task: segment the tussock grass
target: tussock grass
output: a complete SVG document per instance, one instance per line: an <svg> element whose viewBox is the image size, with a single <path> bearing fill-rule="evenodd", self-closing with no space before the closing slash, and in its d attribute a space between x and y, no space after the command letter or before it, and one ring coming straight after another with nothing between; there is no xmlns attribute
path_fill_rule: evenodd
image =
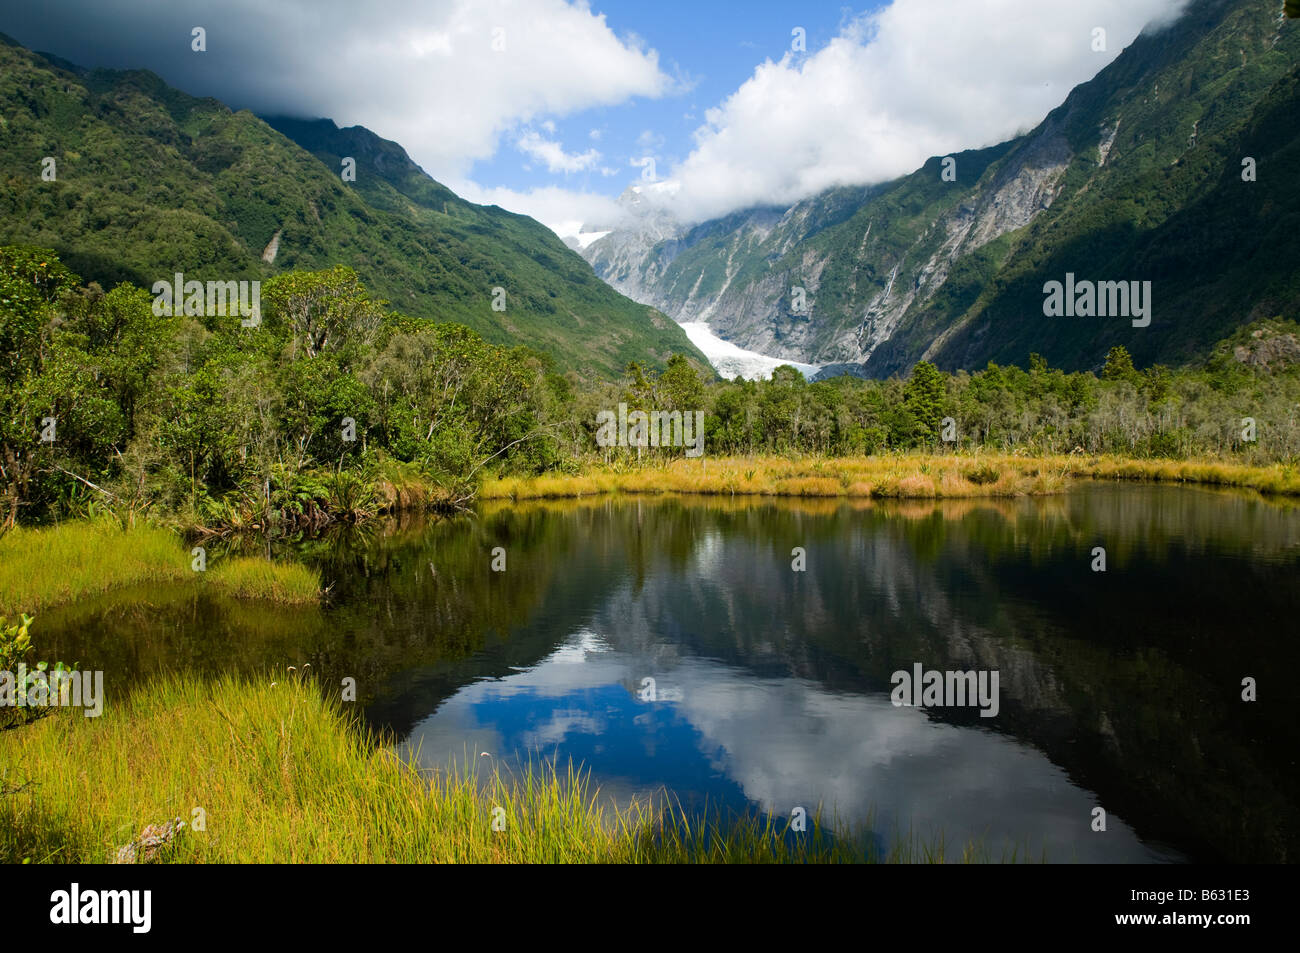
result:
<svg viewBox="0 0 1300 953"><path fill-rule="evenodd" d="M1062 457L1053 459L1050 465L1059 466L1070 475L1101 480L1130 480L1184 483L1244 488L1275 495L1300 495L1300 466L1281 463L1264 466L1253 466L1221 461L1136 460L1111 457L1100 458Z"/></svg>
<svg viewBox="0 0 1300 953"><path fill-rule="evenodd" d="M206 681L175 674L154 682L119 702L109 697L102 716L89 720L76 711L61 711L19 730L0 733L0 862L106 862L146 826L178 817L189 822L196 806L205 813L206 831L185 831L158 859L164 862L742 862L944 861L943 840L896 837L891 848L879 849L871 839L832 833L811 813L806 833L789 833L786 821L743 817L699 823L668 804L607 807L585 774L556 770L544 761L515 776L495 771L482 778L451 770L428 777L363 731L341 703L326 701L314 684L297 678ZM956 851L951 860L989 859L970 845ZM505 830L492 830L495 808L504 810Z"/></svg>
<svg viewBox="0 0 1300 953"><path fill-rule="evenodd" d="M978 456L979 480L971 480L964 473L976 472L975 457L963 455L932 456L895 454L861 458L810 458L795 460L779 457L683 459L632 470L595 464L576 476L500 477L486 479L479 493L481 499L522 499L577 497L613 493L669 493L817 498L821 497L932 499L1038 495L1061 491L1067 482L1063 474L1044 469L1040 461L1010 456Z"/></svg>
<svg viewBox="0 0 1300 953"><path fill-rule="evenodd" d="M321 586L319 577L315 571L299 563L277 562L251 557L229 557L220 561L204 575L205 581L238 598L267 600L281 603L296 604L314 603L319 599Z"/></svg>
<svg viewBox="0 0 1300 953"><path fill-rule="evenodd" d="M404 463L385 456L371 484L382 512L395 512L420 510L434 508L450 503L457 495L453 490L443 486L423 471L416 463Z"/></svg>
<svg viewBox="0 0 1300 953"><path fill-rule="evenodd" d="M13 616L22 611L30 613L132 584L185 582L213 586L237 597L267 599L293 604L315 602L319 597L320 583L315 573L304 566L246 557L230 557L212 561L207 572L197 573L191 569L191 555L174 533L163 528L141 524L125 530L108 521L73 521L46 528L17 528L0 538L0 614Z"/></svg>
<svg viewBox="0 0 1300 953"><path fill-rule="evenodd" d="M592 463L579 475L501 476L486 478L478 496L486 500L554 499L611 494L686 494L815 498L926 499L1004 498L1052 494L1065 490L1072 478L1190 483L1247 488L1270 494L1300 495L1300 467L1284 464L1261 467L1222 461L1196 462L1073 455L1031 456L1016 454L925 454L907 453L858 458L819 458L789 459L780 457L679 459L638 468Z"/></svg>

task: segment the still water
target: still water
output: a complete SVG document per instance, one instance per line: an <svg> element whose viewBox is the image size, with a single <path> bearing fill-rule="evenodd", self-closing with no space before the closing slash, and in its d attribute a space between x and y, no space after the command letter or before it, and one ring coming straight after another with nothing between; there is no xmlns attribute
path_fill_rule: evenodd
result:
<svg viewBox="0 0 1300 953"><path fill-rule="evenodd" d="M41 654L104 669L109 697L153 672L175 668L266 673L309 662L326 687L354 677L366 716L432 769L488 752L498 765L553 757L588 768L603 794L618 801L670 792L689 809L738 807L786 817L798 806L869 827L885 842L901 833L953 847L976 841L987 854L1065 862L1294 861L1298 844L1296 674L1300 669L1300 511L1242 495L1175 487L1090 485L1040 500L876 503L634 499L486 507L461 518L382 525L272 546L315 564L332 589L323 609L270 608L199 595L189 586L130 590L39 618ZM891 698L893 672L924 670L997 672L998 714L982 718L978 707L896 707ZM1256 679L1258 701L1242 701L1242 679ZM1096 546L1105 548L1106 570L1094 571ZM504 552L505 571L492 571L495 547ZM1093 831L1097 807L1105 810L1106 831ZM793 570L796 546L804 551L805 570Z"/></svg>

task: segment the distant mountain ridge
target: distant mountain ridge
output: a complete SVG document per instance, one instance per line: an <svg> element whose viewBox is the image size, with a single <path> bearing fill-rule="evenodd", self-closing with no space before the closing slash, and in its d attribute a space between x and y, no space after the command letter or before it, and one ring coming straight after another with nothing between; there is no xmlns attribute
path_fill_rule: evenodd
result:
<svg viewBox="0 0 1300 953"><path fill-rule="evenodd" d="M676 351L705 367L706 361L672 320L615 292L544 225L496 207L472 205L424 173L400 146L359 127L340 129L330 120L263 119L176 90L148 71L89 70L26 49L0 35L0 242L47 246L84 279L109 285L125 279L146 287L179 271L198 279L261 279L284 270L351 265L371 290L410 316L463 323L498 345L523 344L551 355L561 369L613 378L633 359L660 366ZM345 155L356 159L357 181L342 182L340 161ZM54 158L57 175L52 182L41 177L44 158ZM504 288L506 311L492 310L493 288Z"/></svg>
<svg viewBox="0 0 1300 953"><path fill-rule="evenodd" d="M713 331L742 347L876 377L902 372L924 357L949 370L982 368L988 361L1025 364L1031 351L1066 369L1099 369L1111 345L1124 344L1140 364L1195 361L1236 327L1258 317L1294 316L1300 299L1300 102L1300 23L1284 21L1279 0L1194 0L1175 24L1140 36L1092 80L1079 86L1031 132L1000 145L954 154L956 181L943 181L944 157L934 157L910 175L882 185L833 188L787 208L751 209L675 231L616 230L582 250L599 275L624 292L683 321L708 320ZM1154 305L1151 326L1137 329L1124 320L1044 317L1043 284L1071 273L1088 280L1152 280ZM808 310L794 308L794 288L804 288ZM1256 180L1242 181L1246 158L1252 159Z"/></svg>

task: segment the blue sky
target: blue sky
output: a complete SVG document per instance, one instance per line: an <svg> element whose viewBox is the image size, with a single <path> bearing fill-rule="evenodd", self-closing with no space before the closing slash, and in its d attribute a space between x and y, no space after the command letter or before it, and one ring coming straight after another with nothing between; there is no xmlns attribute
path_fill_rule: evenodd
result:
<svg viewBox="0 0 1300 953"><path fill-rule="evenodd" d="M697 221L760 204L789 204L833 185L881 182L911 172L930 157L1000 142L1035 126L1075 85L1096 75L1150 22L1175 17L1187 0L861 0L857 3L574 0L225 0L44 0L0 11L0 29L27 45L88 66L152 69L174 86L261 113L333 119L341 125L362 125L401 144L427 172L473 202L492 203L535 217L565 236L586 224L618 221L617 195L643 175L633 161L652 156L659 186L646 197L684 221ZM206 49L194 51L190 34L196 25L206 29ZM806 52L792 52L793 28L806 30Z"/></svg>
<svg viewBox="0 0 1300 953"><path fill-rule="evenodd" d="M666 171L690 154L694 129L698 128L707 109L718 104L745 82L764 59L778 61L791 49L793 28L803 27L808 51L820 49L836 34L848 11L859 14L884 5L884 0L850 7L837 3L792 3L769 0L744 4L744 13L738 17L735 6L676 0L659 3L618 0L593 3L593 11L604 14L611 29L620 36L635 35L660 54L663 71L682 81L682 87L660 98L637 96L613 106L591 108L570 116L549 118L556 128L553 136L573 155L597 148L604 160L591 170L554 174L509 141L493 158L476 162L469 172L474 182L520 190L561 182L571 188L615 195L640 179L641 169L629 163L648 154L657 157L656 167ZM600 168L616 170L614 175L603 174Z"/></svg>

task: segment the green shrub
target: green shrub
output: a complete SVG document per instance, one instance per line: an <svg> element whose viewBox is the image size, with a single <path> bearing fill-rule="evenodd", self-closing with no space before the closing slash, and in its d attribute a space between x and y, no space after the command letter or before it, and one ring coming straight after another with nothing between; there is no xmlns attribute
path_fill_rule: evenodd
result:
<svg viewBox="0 0 1300 953"><path fill-rule="evenodd" d="M1001 473L995 466L984 464L962 472L965 479L976 485L986 485L994 483L1000 479Z"/></svg>

